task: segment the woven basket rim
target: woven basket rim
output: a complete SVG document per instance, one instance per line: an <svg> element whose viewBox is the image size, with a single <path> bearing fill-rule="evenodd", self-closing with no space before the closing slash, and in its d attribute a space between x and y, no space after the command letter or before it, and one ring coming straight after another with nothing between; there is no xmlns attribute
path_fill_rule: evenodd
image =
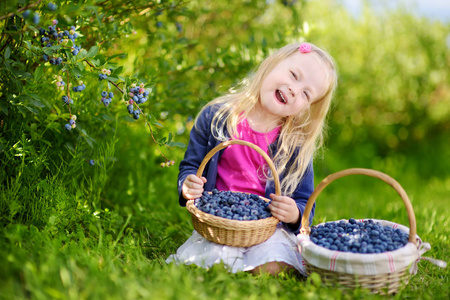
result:
<svg viewBox="0 0 450 300"><path fill-rule="evenodd" d="M242 231L261 228L270 226L274 226L280 222L279 220L272 216L267 218L255 220L232 220L225 218L206 213L197 208L194 203L194 200L187 200L186 207L191 214L198 218L199 221L208 225L223 228L235 230L242 230ZM265 198L260 196L261 198Z"/></svg>

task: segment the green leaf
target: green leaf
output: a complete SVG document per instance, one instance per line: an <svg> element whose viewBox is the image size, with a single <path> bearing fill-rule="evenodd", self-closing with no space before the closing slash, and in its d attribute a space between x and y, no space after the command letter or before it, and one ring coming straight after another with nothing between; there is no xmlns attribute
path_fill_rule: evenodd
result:
<svg viewBox="0 0 450 300"><path fill-rule="evenodd" d="M123 69L123 66L121 66L119 67L113 71L113 74L117 76L117 75L121 73Z"/></svg>
<svg viewBox="0 0 450 300"><path fill-rule="evenodd" d="M78 60L82 60L86 58L87 52L85 49L81 49L76 57Z"/></svg>
<svg viewBox="0 0 450 300"><path fill-rule="evenodd" d="M117 54L110 56L106 59L108 59L108 61L113 59L117 57L124 58L126 57L126 54L122 53L118 53L120 54Z"/></svg>
<svg viewBox="0 0 450 300"><path fill-rule="evenodd" d="M96 56L98 52L98 47L96 46L92 46L94 47L91 47L87 53L86 58L88 58Z"/></svg>
<svg viewBox="0 0 450 300"><path fill-rule="evenodd" d="M172 147L186 148L186 145L184 143L178 142L171 142L166 144L169 146Z"/></svg>
<svg viewBox="0 0 450 300"><path fill-rule="evenodd" d="M24 105L24 107L28 109L30 111L35 114L37 114L40 112L34 108L27 105Z"/></svg>
<svg viewBox="0 0 450 300"><path fill-rule="evenodd" d="M81 62L77 62L77 64L78 68L82 71L84 71L85 67L83 63Z"/></svg>
<svg viewBox="0 0 450 300"><path fill-rule="evenodd" d="M7 47L4 54L5 59L9 59L11 52L11 51L10 47Z"/></svg>
<svg viewBox="0 0 450 300"><path fill-rule="evenodd" d="M42 108L46 106L41 102L37 100L30 100L29 99L28 104L32 105L36 107Z"/></svg>
<svg viewBox="0 0 450 300"><path fill-rule="evenodd" d="M34 79L35 81L39 81L43 75L44 73L44 67L43 65L39 65L36 69L34 75Z"/></svg>

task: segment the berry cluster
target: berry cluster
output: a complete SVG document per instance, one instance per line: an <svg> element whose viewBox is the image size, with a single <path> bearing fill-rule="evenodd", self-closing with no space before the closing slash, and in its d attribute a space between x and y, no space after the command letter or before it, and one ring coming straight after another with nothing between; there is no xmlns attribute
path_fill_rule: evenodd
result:
<svg viewBox="0 0 450 300"><path fill-rule="evenodd" d="M86 87L84 83L82 83L84 82L80 80L78 83L80 85L76 86L75 86L71 89L75 92L79 92L83 91Z"/></svg>
<svg viewBox="0 0 450 300"><path fill-rule="evenodd" d="M99 75L99 80L103 80L108 78L109 75L111 75L111 69L109 69L103 68L100 74Z"/></svg>
<svg viewBox="0 0 450 300"><path fill-rule="evenodd" d="M53 19L51 26L48 26L48 30L41 28L39 30L41 45L43 47L51 47L56 42L59 44L66 44L70 39L73 45L71 49L74 56L76 56L81 48L80 46L75 46L75 40L79 35L74 31L76 30L75 26L71 26L70 30L66 30L62 31L57 28L58 21ZM53 65L60 65L63 61L61 57L49 57L46 53L43 56L44 61L49 61Z"/></svg>
<svg viewBox="0 0 450 300"><path fill-rule="evenodd" d="M127 108L128 112L132 115L134 119L139 119L141 111L139 108L135 109L133 104L140 104L146 102L148 98L149 92L150 91L145 90L144 86L145 88L144 82L137 86L134 82L131 86L128 95L132 98L128 101L126 101Z"/></svg>
<svg viewBox="0 0 450 300"><path fill-rule="evenodd" d="M102 91L101 96L102 96L101 100L104 105L104 106L108 106L111 102L112 101L112 97L114 96L113 92L109 92L109 93L105 91Z"/></svg>
<svg viewBox="0 0 450 300"><path fill-rule="evenodd" d="M32 22L36 25L40 22L40 17L39 12L38 14L37 12L33 14L32 18ZM30 16L31 12L30 10L25 10L22 15L23 18L26 19Z"/></svg>
<svg viewBox="0 0 450 300"><path fill-rule="evenodd" d="M394 229L388 226L383 226L371 220L365 220L361 222L351 218L347 222L343 220L336 222L328 222L322 225L312 227L310 236L313 243L331 250L335 250L344 252L363 253L379 253L396 250L404 246L408 241L408 234L398 229Z"/></svg>
<svg viewBox="0 0 450 300"><path fill-rule="evenodd" d="M138 87L136 84L132 84L130 90L129 95L133 101L137 104L145 103L147 101L149 93L150 92L144 89L145 86L142 82Z"/></svg>
<svg viewBox="0 0 450 300"><path fill-rule="evenodd" d="M248 193L225 191L219 191L215 189L210 193L204 191L202 197L195 199L194 203L197 208L206 213L213 214L213 215L229 219L238 220L256 220L271 217L272 215L268 207L270 203L265 201L257 195Z"/></svg>
<svg viewBox="0 0 450 300"><path fill-rule="evenodd" d="M63 98L62 99L65 104L73 104L73 100L69 97L65 95L61 97Z"/></svg>
<svg viewBox="0 0 450 300"><path fill-rule="evenodd" d="M58 90L64 90L65 83L62 78L62 77L58 75L54 75L53 77L55 80L55 84Z"/></svg>
<svg viewBox="0 0 450 300"><path fill-rule="evenodd" d="M163 162L159 165L162 167L170 167L170 166L175 164L175 161L172 160L170 161Z"/></svg>
<svg viewBox="0 0 450 300"><path fill-rule="evenodd" d="M70 119L69 120L69 124L68 122L65 126L65 129L69 131L72 129L76 128L76 124L75 122L77 118L76 115L72 115Z"/></svg>

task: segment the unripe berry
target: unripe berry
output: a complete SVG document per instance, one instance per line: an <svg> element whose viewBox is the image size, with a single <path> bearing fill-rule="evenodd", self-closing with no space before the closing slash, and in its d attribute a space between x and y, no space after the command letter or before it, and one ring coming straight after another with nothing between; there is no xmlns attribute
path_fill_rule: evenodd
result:
<svg viewBox="0 0 450 300"><path fill-rule="evenodd" d="M71 119L75 121L77 118L77 116L76 115L73 115L72 114Z"/></svg>
<svg viewBox="0 0 450 300"><path fill-rule="evenodd" d="M76 124L75 123L71 125L71 127L72 129L76 128Z"/></svg>
<svg viewBox="0 0 450 300"><path fill-rule="evenodd" d="M136 84L134 83L130 86L133 88L137 87L136 86Z"/></svg>

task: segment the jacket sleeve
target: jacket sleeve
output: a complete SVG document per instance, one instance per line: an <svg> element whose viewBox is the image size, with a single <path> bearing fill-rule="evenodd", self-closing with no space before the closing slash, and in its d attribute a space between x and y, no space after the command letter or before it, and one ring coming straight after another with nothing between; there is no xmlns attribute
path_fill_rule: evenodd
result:
<svg viewBox="0 0 450 300"><path fill-rule="evenodd" d="M182 195L182 185L187 176L191 174L196 174L201 163L207 152L208 141L211 134L211 130L210 126L213 112L210 107L204 109L197 119L196 124L191 130L190 134L190 138L187 149L185 153L184 159L180 162L178 180L177 182L179 198L179 203L181 206L185 206L187 201Z"/></svg>
<svg viewBox="0 0 450 300"><path fill-rule="evenodd" d="M314 174L312 162L311 162L308 167L301 181L298 185L291 198L295 200L298 209L300 214L298 224L292 224L284 223L283 225L288 229L296 234L298 234L301 227L301 219L303 215L307 201L312 193L314 189ZM270 199L269 197L270 193L275 193L274 184L272 180L269 184L268 190L266 188L266 198ZM314 216L315 204L314 203L309 217L309 221L311 225ZM282 179L280 176L280 180Z"/></svg>
<svg viewBox="0 0 450 300"><path fill-rule="evenodd" d="M293 195L291 196L295 201L299 210L300 214L299 221L297 224L286 224L287 228L288 228L296 234L298 234L301 227L301 221L305 208L307 202L310 196L314 190L314 174L313 167L312 163L310 163L301 182L299 184ZM315 202L309 216L309 224L312 224L313 219L315 210Z"/></svg>

